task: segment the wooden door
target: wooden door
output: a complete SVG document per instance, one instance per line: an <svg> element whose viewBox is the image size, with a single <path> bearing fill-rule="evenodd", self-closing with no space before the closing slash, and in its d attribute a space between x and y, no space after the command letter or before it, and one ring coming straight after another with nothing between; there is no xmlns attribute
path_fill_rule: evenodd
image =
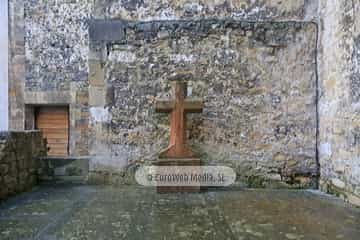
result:
<svg viewBox="0 0 360 240"><path fill-rule="evenodd" d="M68 156L69 140L69 114L68 107L39 107L36 112L36 128L42 131L43 137L47 139L48 147L50 148L48 152L48 156Z"/></svg>

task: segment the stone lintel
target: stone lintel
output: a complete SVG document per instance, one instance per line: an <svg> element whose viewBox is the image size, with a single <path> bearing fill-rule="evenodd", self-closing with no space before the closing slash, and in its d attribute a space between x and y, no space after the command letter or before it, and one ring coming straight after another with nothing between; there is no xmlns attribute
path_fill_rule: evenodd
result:
<svg viewBox="0 0 360 240"><path fill-rule="evenodd" d="M40 105L44 104L49 105L67 105L71 103L71 101L70 92L66 91L61 92L59 91L39 92L30 92L26 91L25 94L25 104L32 105Z"/></svg>
<svg viewBox="0 0 360 240"><path fill-rule="evenodd" d="M122 42L126 43L128 30L138 35L140 39L152 39L158 37L158 32L163 31L171 32L172 38L177 38L181 36L186 32L193 31L200 33L208 33L212 31L216 28L223 29L223 28L238 29L245 31L253 31L257 29L266 30L270 30L275 34L286 31L286 28L298 28L310 24L314 24L311 22L297 22L293 21L275 22L255 22L240 20L236 20L229 18L208 18L210 19L192 20L170 20L140 21L114 20L95 19L90 21L89 33L90 41L99 43L102 42ZM285 44L279 39L279 43L271 42L277 46L281 46Z"/></svg>

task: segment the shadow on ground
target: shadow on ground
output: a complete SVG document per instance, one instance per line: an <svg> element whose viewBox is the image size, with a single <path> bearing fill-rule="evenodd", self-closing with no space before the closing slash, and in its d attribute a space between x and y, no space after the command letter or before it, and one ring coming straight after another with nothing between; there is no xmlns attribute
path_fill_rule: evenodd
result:
<svg viewBox="0 0 360 240"><path fill-rule="evenodd" d="M309 191L269 190L246 190L216 191L197 194L156 194L155 190L150 188L130 187L115 188L111 187L62 184L60 185L46 185L38 187L31 192L22 194L5 202L0 205L0 240L15 239L73 240L82 239L96 240L107 239L149 239L153 240L162 239L241 239L245 240L258 239L274 240L285 239L315 240L350 239L359 240L360 232L360 210L347 205L333 197Z"/></svg>

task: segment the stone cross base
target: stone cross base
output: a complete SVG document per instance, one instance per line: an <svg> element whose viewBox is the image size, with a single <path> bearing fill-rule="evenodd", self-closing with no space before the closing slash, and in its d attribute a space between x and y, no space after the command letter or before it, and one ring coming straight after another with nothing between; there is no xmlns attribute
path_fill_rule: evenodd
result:
<svg viewBox="0 0 360 240"><path fill-rule="evenodd" d="M164 159L161 159L154 163L155 166L181 166L179 167L186 166L192 166L196 169L194 170L197 171L196 167L197 168L201 166L201 162L200 158L168 158ZM193 193L200 192L201 188L200 184L195 186L194 185L190 186L157 186L157 193Z"/></svg>

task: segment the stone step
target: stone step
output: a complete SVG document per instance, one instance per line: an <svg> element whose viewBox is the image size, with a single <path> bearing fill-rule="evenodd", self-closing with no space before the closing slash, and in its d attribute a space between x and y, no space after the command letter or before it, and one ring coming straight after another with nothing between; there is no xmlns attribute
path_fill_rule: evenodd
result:
<svg viewBox="0 0 360 240"><path fill-rule="evenodd" d="M84 182L89 170L89 157L75 157L69 156L71 157L44 157L40 159L42 166L42 171L40 174L40 180L43 181L61 180L66 181L73 181L74 179L78 182Z"/></svg>
<svg viewBox="0 0 360 240"><path fill-rule="evenodd" d="M201 159L199 158L161 158L153 164L156 166L162 166L183 167L187 166L188 167L200 167L201 165ZM201 188L200 183L199 185L187 186L157 186L156 188L158 193L193 193L200 192Z"/></svg>

